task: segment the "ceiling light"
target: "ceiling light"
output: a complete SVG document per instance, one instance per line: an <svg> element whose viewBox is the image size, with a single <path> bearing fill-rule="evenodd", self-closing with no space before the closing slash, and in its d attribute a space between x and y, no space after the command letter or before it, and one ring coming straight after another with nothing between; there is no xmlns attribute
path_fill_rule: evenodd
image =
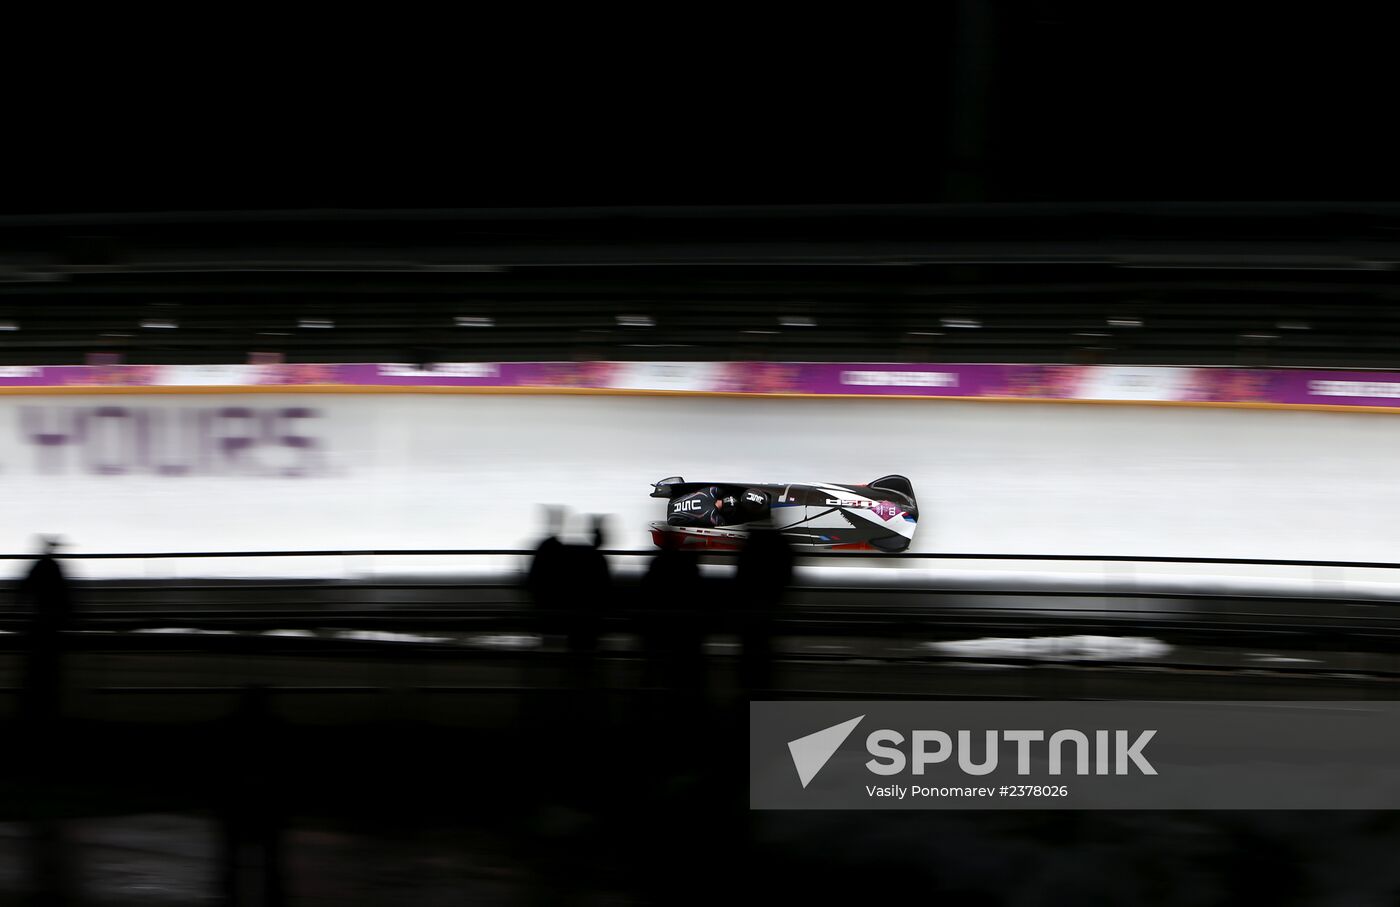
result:
<svg viewBox="0 0 1400 907"><path fill-rule="evenodd" d="M1312 327L1308 323L1300 321L1284 321L1276 323L1276 328L1282 330L1308 330Z"/></svg>
<svg viewBox="0 0 1400 907"><path fill-rule="evenodd" d="M176 322L170 320L148 319L140 322L140 327L144 329L176 329L178 326Z"/></svg>
<svg viewBox="0 0 1400 907"><path fill-rule="evenodd" d="M948 317L941 319L941 323L944 327L951 328L978 328L982 327L981 322L976 319L963 317Z"/></svg>
<svg viewBox="0 0 1400 907"><path fill-rule="evenodd" d="M1108 318L1108 325L1112 327L1121 327L1136 328L1141 327L1143 323L1141 319L1135 318L1125 318Z"/></svg>
<svg viewBox="0 0 1400 907"><path fill-rule="evenodd" d="M637 315L616 315L616 321L619 326L630 327L655 327L654 319L647 315Z"/></svg>
<svg viewBox="0 0 1400 907"><path fill-rule="evenodd" d="M328 319L314 318L303 318L298 320L298 327L305 329L327 329L334 328L334 322Z"/></svg>
<svg viewBox="0 0 1400 907"><path fill-rule="evenodd" d="M815 323L812 318L805 316L782 316L779 320L780 325L786 327L814 327Z"/></svg>
<svg viewBox="0 0 1400 907"><path fill-rule="evenodd" d="M19 330L19 325L15 322L9 321L0 322L0 331L15 331Z"/></svg>
<svg viewBox="0 0 1400 907"><path fill-rule="evenodd" d="M781 333L776 330L746 329L741 332L745 334L756 335L775 335Z"/></svg>
<svg viewBox="0 0 1400 907"><path fill-rule="evenodd" d="M1251 340L1271 340L1278 339L1278 335L1269 333L1244 333L1240 335L1240 339Z"/></svg>
<svg viewBox="0 0 1400 907"><path fill-rule="evenodd" d="M454 322L457 327L479 328L494 327L495 323L493 319L489 317L475 316L458 316L454 318Z"/></svg>
<svg viewBox="0 0 1400 907"><path fill-rule="evenodd" d="M910 336L944 336L943 332L931 331L909 331L905 332Z"/></svg>

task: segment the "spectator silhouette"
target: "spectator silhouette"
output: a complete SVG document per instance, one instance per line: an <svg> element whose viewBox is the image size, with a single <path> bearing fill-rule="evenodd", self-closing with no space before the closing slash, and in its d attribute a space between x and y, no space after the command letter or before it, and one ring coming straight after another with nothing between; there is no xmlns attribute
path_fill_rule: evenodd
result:
<svg viewBox="0 0 1400 907"><path fill-rule="evenodd" d="M773 638L776 619L792 577L793 555L789 544L782 534L769 526L757 526L752 529L737 558L735 580L737 587L734 601L739 609L738 629L741 641L740 672L741 687L751 698L758 692L773 689Z"/></svg>
<svg viewBox="0 0 1400 907"><path fill-rule="evenodd" d="M18 585L18 597L29 612L29 649L25 666L22 715L31 725L48 726L55 724L60 717L63 698L64 631L69 627L73 612L73 600L69 581L57 557L58 539L44 538L42 553Z"/></svg>
<svg viewBox="0 0 1400 907"><path fill-rule="evenodd" d="M286 754L281 739L281 725L274 715L271 691L259 684L245 688L233 713L226 721L225 759L220 778L220 796L222 827L222 884L227 904L282 904L284 899L285 870L282 851L285 822L283 802L288 793L278 770Z"/></svg>
<svg viewBox="0 0 1400 907"><path fill-rule="evenodd" d="M564 508L550 507L546 509L546 536L537 547L526 580L526 589L534 609L537 628L541 634L556 632L565 605L570 584L568 566L569 554L560 537L563 528Z"/></svg>
<svg viewBox="0 0 1400 907"><path fill-rule="evenodd" d="M588 543L566 546L568 561L566 575L570 588L567 610L566 634L574 686L580 690L591 690L597 683L597 655L605 614L612 603L612 581L606 557L602 552L606 543L605 521L602 516L593 516L591 537Z"/></svg>
<svg viewBox="0 0 1400 907"><path fill-rule="evenodd" d="M694 552L683 547L679 535L667 532L661 535L661 549L654 558L642 582L640 606L645 616L642 630L646 662L644 685L669 688L685 699L698 695L703 685L703 626L699 609L701 591L698 558Z"/></svg>

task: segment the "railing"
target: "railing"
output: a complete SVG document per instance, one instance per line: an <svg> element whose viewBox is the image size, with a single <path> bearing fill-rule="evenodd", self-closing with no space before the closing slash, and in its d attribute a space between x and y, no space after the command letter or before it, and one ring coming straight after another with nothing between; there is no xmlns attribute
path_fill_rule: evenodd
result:
<svg viewBox="0 0 1400 907"><path fill-rule="evenodd" d="M1075 634L1149 636L1179 647L1246 646L1263 651L1323 651L1388 654L1400 650L1400 610L1337 594L1295 596L1188 591L1167 592L935 587L917 577L911 585L879 589L863 578L843 584L838 577L810 577L778 616L778 632L800 637L934 641ZM80 610L74 647L119 651L204 650L238 652L334 652L382 647L391 658L399 642L343 636L344 631L447 632L450 642L413 642L418 653L441 649L441 658L459 658L469 637L536 630L562 616L530 609L514 581L434 585L411 577L404 581L331 584L281 583L233 587L157 582L132 587L90 587ZM1396 570L1400 563L1373 561L1311 561L1294 559L1064 554L925 552L899 554L844 552L800 556L831 560L928 563L965 561L1231 565L1298 568L1308 572L1333 569ZM60 552L61 559L79 561L269 558L529 557L529 549L310 549L300 551ZM637 598L636 574L617 586L616 612L608 617L609 629L627 634L652 605ZM0 652L22 649L27 619L21 613L0 613L0 626L15 635L0 636ZM717 633L733 632L730 604L721 597L708 619ZM639 558L655 556L656 550L606 549L608 556ZM514 650L491 654L470 643L472 657L515 657ZM294 628L316 631L317 637L267 635ZM0 560L28 562L33 554L0 554ZM701 551L702 558L726 559L735 553ZM942 653L938 660L980 660ZM1383 668L1400 676L1400 660ZM988 660L1006 664L1015 656L995 656ZM716 591L725 578L710 574ZM154 627L172 635L148 634ZM1400 604L1400 593L1386 604Z"/></svg>
<svg viewBox="0 0 1400 907"><path fill-rule="evenodd" d="M1207 597L1247 595L1400 602L1400 562L1164 555L958 552L803 552L796 552L796 586L835 593L880 592L894 589L995 594L1178 596L1185 593ZM85 583L153 583L167 586L181 580L256 583L337 583L364 586L451 583L482 588L516 584L534 551L520 548L319 548L300 550L82 552L61 550L58 557L73 564L72 578ZM604 549L618 577L640 575L658 549ZM695 551L709 576L716 576L734 561L735 551L699 549ZM35 554L0 554L10 578L16 578ZM4 580L0 578L0 598L4 598Z"/></svg>
<svg viewBox="0 0 1400 907"><path fill-rule="evenodd" d="M1377 604L1400 616L1400 563L1358 560L962 552L816 552L800 555L789 603L816 622L851 620L855 623L948 620L956 614L992 625L1018 620L1078 623L1091 613L1108 622L1117 610L1141 620L1162 615L1176 625L1191 612L1209 613L1211 621L1277 625L1303 618L1357 629ZM533 549L320 548L301 550L102 552L59 552L61 559L74 562L69 574L84 587L83 600L93 618L168 621L181 614L191 619L276 618L286 627L324 620L338 613L368 623L374 615L388 623L427 626L458 619L506 625L526 602L519 584ZM632 589L657 550L608 549L619 591ZM735 552L701 550L703 584L721 596ZM34 555L0 554L12 579L18 579ZM0 622L9 625L12 583L0 580ZM129 566L114 569L96 566L123 561Z"/></svg>
<svg viewBox="0 0 1400 907"><path fill-rule="evenodd" d="M1232 565L1376 569L1400 569L1400 562L1170 556L1008 553L920 552L898 553L844 551L840 552L794 552L799 560L814 559L850 560L867 558L882 561L927 560L1039 561L1053 562ZM65 560L248 558L441 556L532 556L534 549L314 549L297 551L271 550L188 552L61 552L57 556ZM604 549L602 553L611 556L654 557L659 549ZM701 558L724 558L736 556L737 551L699 550ZM0 554L0 560L35 560L37 554Z"/></svg>

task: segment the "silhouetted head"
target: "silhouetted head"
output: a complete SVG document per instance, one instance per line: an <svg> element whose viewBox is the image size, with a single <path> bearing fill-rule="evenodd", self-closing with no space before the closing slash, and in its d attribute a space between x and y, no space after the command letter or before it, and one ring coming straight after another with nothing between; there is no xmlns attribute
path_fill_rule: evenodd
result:
<svg viewBox="0 0 1400 907"><path fill-rule="evenodd" d="M595 548L602 549L605 547L606 537L606 526L607 520L605 516L601 515L593 515L591 519L592 537L592 542Z"/></svg>
<svg viewBox="0 0 1400 907"><path fill-rule="evenodd" d="M551 536L559 536L563 532L566 515L565 508L558 506L544 506L546 535Z"/></svg>
<svg viewBox="0 0 1400 907"><path fill-rule="evenodd" d="M57 536L42 535L38 537L40 551L44 555L54 555L63 545L61 538Z"/></svg>

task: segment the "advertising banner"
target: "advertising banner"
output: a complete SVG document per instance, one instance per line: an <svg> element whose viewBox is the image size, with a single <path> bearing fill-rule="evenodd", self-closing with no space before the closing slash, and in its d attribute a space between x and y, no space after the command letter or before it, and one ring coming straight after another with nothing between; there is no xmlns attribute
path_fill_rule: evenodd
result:
<svg viewBox="0 0 1400 907"><path fill-rule="evenodd" d="M971 364L895 363L554 361L550 362L448 362L427 367L410 363L20 366L0 366L0 390L37 393L45 389L119 388L300 389L311 391L333 388L373 389L450 388L508 391L531 391L888 397L1043 400L1377 408L1400 408L1400 373L1314 370L1280 370L1201 367L1103 366L1060 364Z"/></svg>

